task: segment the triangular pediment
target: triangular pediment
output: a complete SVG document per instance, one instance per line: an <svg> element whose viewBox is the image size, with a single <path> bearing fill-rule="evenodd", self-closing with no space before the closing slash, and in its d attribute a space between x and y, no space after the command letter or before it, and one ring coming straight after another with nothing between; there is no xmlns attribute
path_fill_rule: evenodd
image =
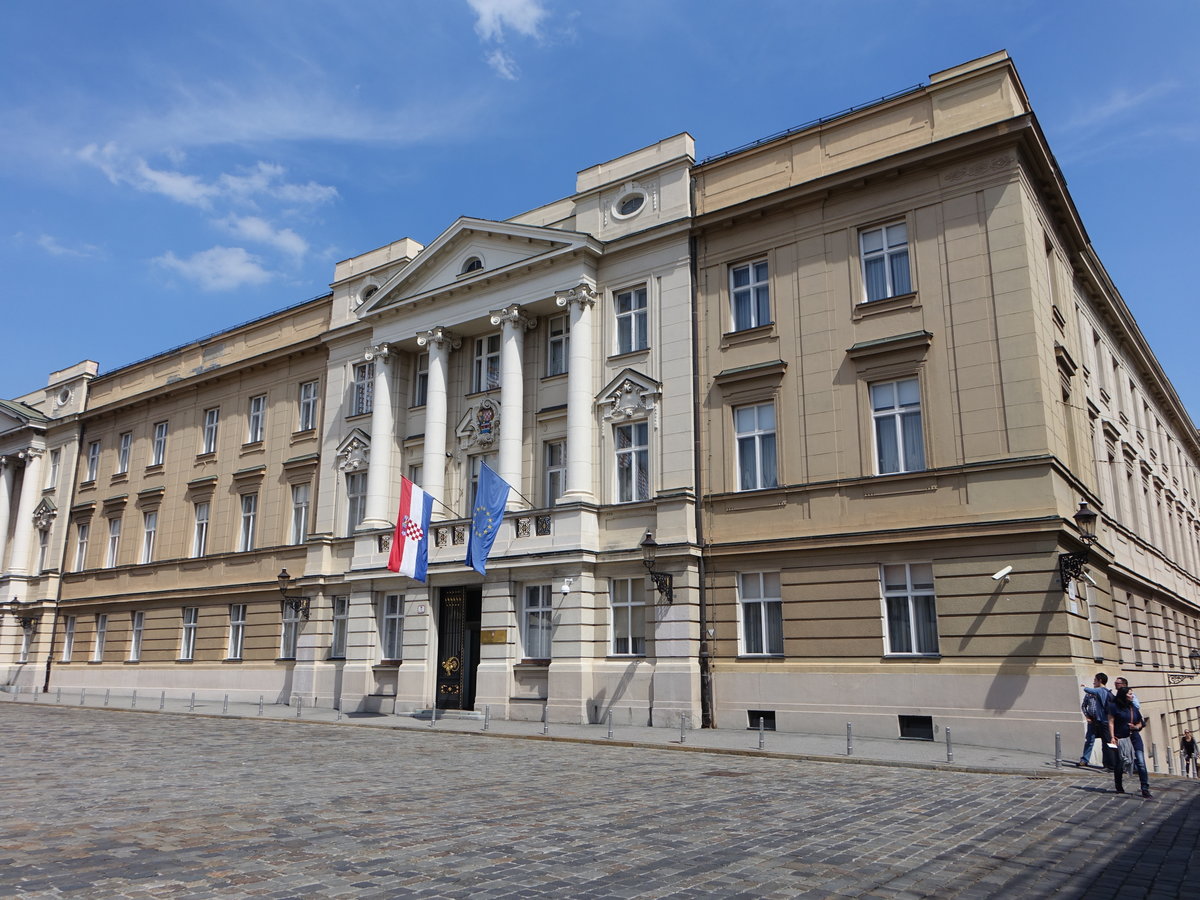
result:
<svg viewBox="0 0 1200 900"><path fill-rule="evenodd" d="M7 400L0 400L0 434L3 434L32 426L40 430L48 422L48 418L35 409L17 401Z"/></svg>
<svg viewBox="0 0 1200 900"><path fill-rule="evenodd" d="M413 300L435 296L440 292L483 283L500 275L509 276L531 266L585 249L599 255L602 251L601 243L588 235L557 229L464 217L459 219L408 264L384 283L359 310L360 317Z"/></svg>
<svg viewBox="0 0 1200 900"><path fill-rule="evenodd" d="M604 387L596 396L596 403L605 420L641 418L648 416L655 410L658 400L661 396L662 386L660 382L632 368L625 368Z"/></svg>
<svg viewBox="0 0 1200 900"><path fill-rule="evenodd" d="M362 429L355 427L338 443L335 455L336 467L342 472L354 472L366 469L369 463L371 437Z"/></svg>

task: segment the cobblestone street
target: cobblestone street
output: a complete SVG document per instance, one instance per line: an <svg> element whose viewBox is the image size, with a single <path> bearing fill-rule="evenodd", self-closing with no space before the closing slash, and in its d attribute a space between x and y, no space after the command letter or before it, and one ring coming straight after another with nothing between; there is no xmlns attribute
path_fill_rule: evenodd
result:
<svg viewBox="0 0 1200 900"><path fill-rule="evenodd" d="M968 773L494 738L472 734L399 732L301 722L238 720L17 704L0 705L0 751L5 840L0 848L0 895L32 898L65 896L112 897L759 897L1180 897L1200 895L1200 782L1155 778L1155 801L1112 794L1109 781L1070 772L1044 777Z"/></svg>

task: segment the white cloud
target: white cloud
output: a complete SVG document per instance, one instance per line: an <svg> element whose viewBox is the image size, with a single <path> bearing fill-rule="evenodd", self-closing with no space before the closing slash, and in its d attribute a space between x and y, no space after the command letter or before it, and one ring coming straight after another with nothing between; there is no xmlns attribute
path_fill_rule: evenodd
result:
<svg viewBox="0 0 1200 900"><path fill-rule="evenodd" d="M213 291L231 290L246 285L263 284L273 277L261 264L258 259L242 248L217 246L204 251L198 252L185 259L178 258L170 251L154 260L156 264L173 271L196 283L204 290Z"/></svg>
<svg viewBox="0 0 1200 900"><path fill-rule="evenodd" d="M1077 116L1066 124L1068 128L1083 129L1096 127L1124 114L1136 110L1156 98L1177 88L1178 84L1173 81L1163 81L1138 91L1133 91L1123 88L1113 91L1108 98Z"/></svg>
<svg viewBox="0 0 1200 900"><path fill-rule="evenodd" d="M539 24L547 14L539 0L467 0L477 17L475 30L484 41L503 41L505 27L528 37L538 38L539 34Z"/></svg>
<svg viewBox="0 0 1200 900"><path fill-rule="evenodd" d="M486 59L488 63L499 75L507 80L517 80L518 78L515 61L506 53L501 49L497 48L487 55Z"/></svg>
<svg viewBox="0 0 1200 900"><path fill-rule="evenodd" d="M240 238L271 246L299 260L307 254L309 246L306 240L290 228L276 229L264 218L253 216L230 216L218 223Z"/></svg>
<svg viewBox="0 0 1200 900"><path fill-rule="evenodd" d="M77 247L69 247L60 243L57 238L44 233L35 238L35 243L45 251L56 256L65 256L81 258L91 258L99 255L99 249L93 245L83 244Z"/></svg>

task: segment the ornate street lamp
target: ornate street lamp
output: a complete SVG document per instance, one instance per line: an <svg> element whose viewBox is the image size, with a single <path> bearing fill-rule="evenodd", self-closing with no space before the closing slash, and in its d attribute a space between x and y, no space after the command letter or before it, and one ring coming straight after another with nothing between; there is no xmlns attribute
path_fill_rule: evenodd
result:
<svg viewBox="0 0 1200 900"><path fill-rule="evenodd" d="M285 567L277 577L278 584L282 599L282 605L286 610L288 607L308 621L310 613L310 599L303 595L289 595L288 592L292 579Z"/></svg>
<svg viewBox="0 0 1200 900"><path fill-rule="evenodd" d="M16 596L6 604L0 604L5 612L13 616L15 620L19 623L23 630L31 632L35 631L42 612L34 609L35 604L32 600L28 603L23 603Z"/></svg>
<svg viewBox="0 0 1200 900"><path fill-rule="evenodd" d="M1060 580L1065 590L1069 582L1084 577L1084 568L1089 558L1089 547L1097 542L1098 538L1095 532L1098 514L1089 507L1086 500L1081 500L1078 509L1073 517L1079 532L1079 539L1085 546L1083 550L1059 555Z"/></svg>
<svg viewBox="0 0 1200 900"><path fill-rule="evenodd" d="M645 536L640 545L643 557L643 562L653 583L655 588L665 603L673 603L673 576L668 573L658 572L654 569L658 544L654 540L651 532L647 531Z"/></svg>

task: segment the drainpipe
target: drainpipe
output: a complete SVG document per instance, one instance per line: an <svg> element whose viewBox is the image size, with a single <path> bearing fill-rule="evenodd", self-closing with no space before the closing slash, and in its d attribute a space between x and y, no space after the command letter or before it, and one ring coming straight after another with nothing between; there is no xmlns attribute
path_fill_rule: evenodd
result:
<svg viewBox="0 0 1200 900"><path fill-rule="evenodd" d="M703 478L701 428L700 340L698 286L697 241L695 235L689 235L689 256L692 319L693 443L694 477L696 501L694 507L696 539L700 552L698 560L699 633L699 651L701 728L715 728L712 699L712 683L708 626L706 566L706 544L704 530L705 483Z"/></svg>
<svg viewBox="0 0 1200 900"><path fill-rule="evenodd" d="M80 453L85 435L84 423L80 421L78 425L78 434L75 463L70 481L70 490L63 507L66 514L64 523L65 533L60 556L56 586L52 612L50 644L46 661L43 689L43 693L48 693L50 684L61 602L62 586L62 579L65 572L71 535L70 510L73 504L76 487L75 474L78 470Z"/></svg>

